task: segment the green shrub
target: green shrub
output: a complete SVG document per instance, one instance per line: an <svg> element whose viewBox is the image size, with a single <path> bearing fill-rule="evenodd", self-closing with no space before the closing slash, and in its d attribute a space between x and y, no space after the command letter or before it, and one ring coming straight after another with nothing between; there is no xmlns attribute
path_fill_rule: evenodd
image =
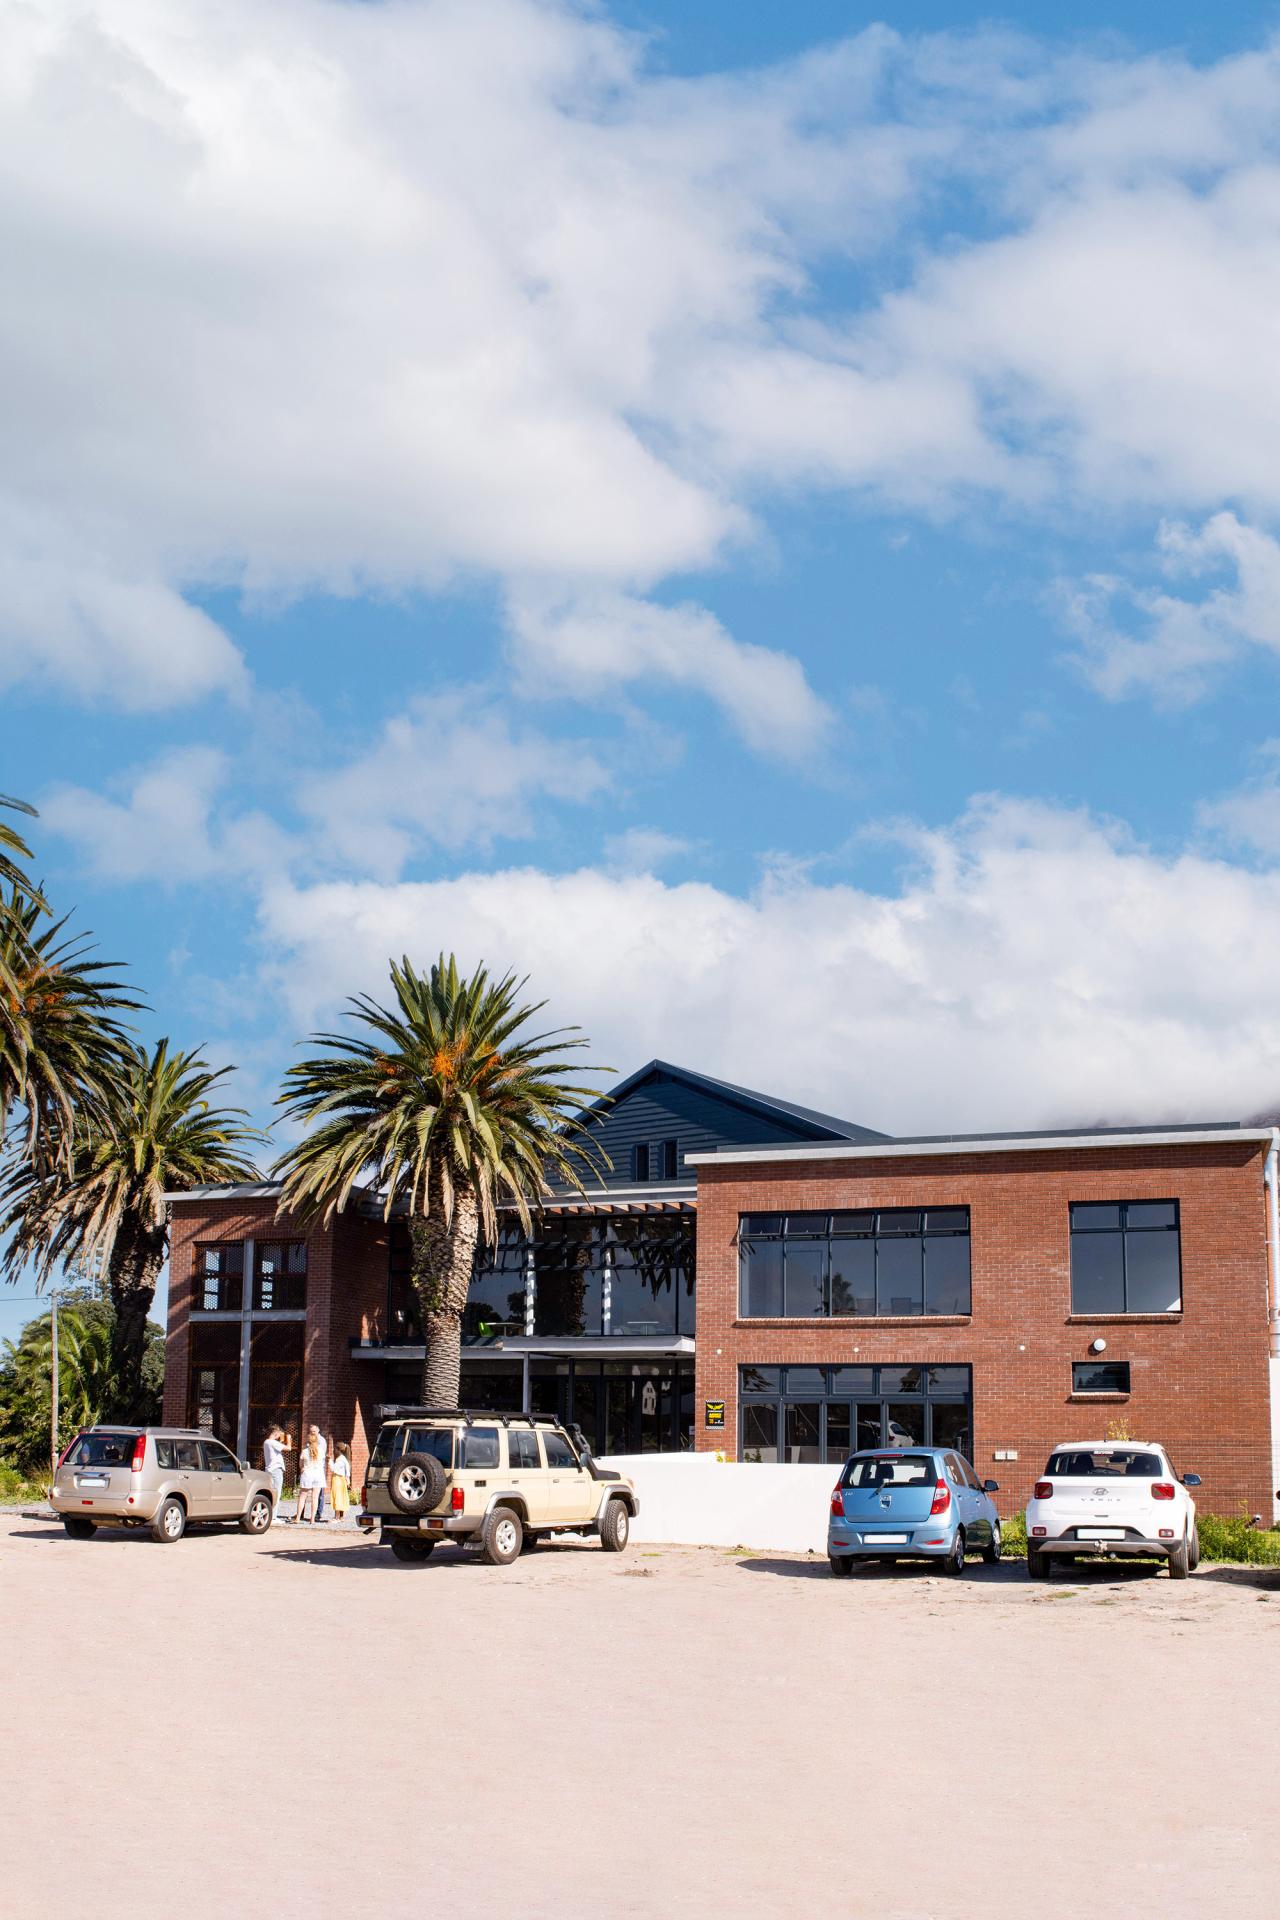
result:
<svg viewBox="0 0 1280 1920"><path fill-rule="evenodd" d="M1003 1558L1018 1560L1026 1558L1026 1533L1024 1516L1021 1512L1002 1520Z"/></svg>
<svg viewBox="0 0 1280 1920"><path fill-rule="evenodd" d="M13 1505L31 1502L43 1502L47 1497L48 1476L32 1478L19 1467L10 1462L0 1462L0 1505Z"/></svg>
<svg viewBox="0 0 1280 1920"><path fill-rule="evenodd" d="M1280 1533L1273 1529L1262 1530L1254 1527L1246 1510L1242 1509L1238 1516L1226 1517L1201 1513L1197 1517L1202 1560L1257 1565L1280 1565Z"/></svg>

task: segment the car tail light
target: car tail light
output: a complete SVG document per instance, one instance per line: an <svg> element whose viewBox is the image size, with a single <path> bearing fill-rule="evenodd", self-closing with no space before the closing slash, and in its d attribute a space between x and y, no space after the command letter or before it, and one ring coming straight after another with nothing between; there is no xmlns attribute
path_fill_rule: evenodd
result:
<svg viewBox="0 0 1280 1920"><path fill-rule="evenodd" d="M1032 1531L1033 1537L1047 1537L1047 1528L1044 1526L1033 1526Z"/></svg>
<svg viewBox="0 0 1280 1920"><path fill-rule="evenodd" d="M130 1471L135 1474L141 1473L144 1465L146 1446L146 1434L136 1436L131 1462Z"/></svg>
<svg viewBox="0 0 1280 1920"><path fill-rule="evenodd" d="M930 1517L934 1517L946 1512L951 1504L951 1497L950 1492L945 1481L939 1480L935 1486L932 1504L930 1510Z"/></svg>
<svg viewBox="0 0 1280 1920"><path fill-rule="evenodd" d="M1170 1539L1174 1538L1174 1529L1170 1528L1160 1528L1157 1536L1162 1539Z"/></svg>
<svg viewBox="0 0 1280 1920"><path fill-rule="evenodd" d="M844 1517L845 1512L842 1488L838 1485L832 1492L830 1504L830 1511L833 1516Z"/></svg>
<svg viewBox="0 0 1280 1920"><path fill-rule="evenodd" d="M1176 1490L1172 1483L1156 1481L1152 1483L1151 1490L1152 1498L1156 1500L1174 1500Z"/></svg>
<svg viewBox="0 0 1280 1920"><path fill-rule="evenodd" d="M1033 1497L1037 1500L1043 1500L1053 1497L1053 1484L1051 1480L1043 1479L1036 1482L1033 1489Z"/></svg>
<svg viewBox="0 0 1280 1920"><path fill-rule="evenodd" d="M454 1486L451 1495L451 1507L454 1512L462 1512L464 1508L465 1492L461 1486Z"/></svg>

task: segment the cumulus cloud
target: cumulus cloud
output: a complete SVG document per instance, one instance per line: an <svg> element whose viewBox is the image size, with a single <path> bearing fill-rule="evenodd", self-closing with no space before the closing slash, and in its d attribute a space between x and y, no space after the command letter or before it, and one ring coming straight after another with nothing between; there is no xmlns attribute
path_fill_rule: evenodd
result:
<svg viewBox="0 0 1280 1920"><path fill-rule="evenodd" d="M378 742L364 754L301 783L298 803L312 821L315 855L325 862L338 861L381 876L395 875L415 852L426 846L454 851L530 836L535 826L534 802L545 799L582 804L600 795L609 786L608 770L584 742L550 737L534 728L516 725L481 689L461 688L409 700L406 710L387 723Z"/></svg>
<svg viewBox="0 0 1280 1920"><path fill-rule="evenodd" d="M1280 873L1249 873L1198 853L1159 859L1111 823L1043 806L993 798L946 829L909 837L910 868L898 888L876 892L783 870L743 899L697 881L668 885L651 874L517 869L416 884L270 884L261 895L260 924L271 980L296 1028L327 1020L346 993L381 990L388 956L455 948L463 958L528 972L558 1017L582 1022L601 1061L625 1069L657 1052L735 1080L764 1087L891 1131L1236 1116L1273 1104L1280 1079L1280 1017L1272 1013L1272 956L1280 942Z"/></svg>
<svg viewBox="0 0 1280 1920"><path fill-rule="evenodd" d="M268 593L430 590L459 575L500 578L547 653L586 651L598 697L648 674L708 691L751 743L803 752L822 711L795 661L739 646L704 613L638 598L750 538L781 488L856 488L934 512L979 491L1019 502L1201 515L1238 500L1263 528L1280 507L1274 450L1280 410L1272 321L1280 291L1280 63L1272 46L1200 69L1182 60L1089 59L1007 33L907 38L878 27L757 73L673 79L602 13L543 0L436 0L432 5L176 0L1 0L0 233L9 269L0 317L0 676L51 675L99 698L153 707L243 684L236 649L189 601L206 585ZM635 673L618 667L617 624L641 644ZM780 731L762 724L766 689L782 690Z"/></svg>
<svg viewBox="0 0 1280 1920"><path fill-rule="evenodd" d="M829 731L832 713L810 688L799 662L782 652L735 641L709 611L694 605L663 606L619 593L599 592L563 604L527 595L513 598L508 616L523 686L532 693L590 698L617 687L651 680L700 690L720 706L743 739L755 749L791 760L819 752Z"/></svg>
<svg viewBox="0 0 1280 1920"><path fill-rule="evenodd" d="M1166 577L1227 572L1232 578L1198 597L1149 588L1112 577L1099 576L1062 588L1063 617L1082 644L1078 662L1090 682L1109 699L1143 691L1165 706L1184 705L1204 692L1218 668L1253 645L1280 652L1280 543L1260 529L1242 523L1236 515L1224 511L1197 529L1170 523L1160 529L1158 553Z"/></svg>

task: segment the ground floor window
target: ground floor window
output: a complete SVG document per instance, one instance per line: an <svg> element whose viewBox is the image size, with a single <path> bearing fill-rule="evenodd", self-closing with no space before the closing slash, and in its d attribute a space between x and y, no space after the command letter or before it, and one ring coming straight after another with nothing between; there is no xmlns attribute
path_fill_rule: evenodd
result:
<svg viewBox="0 0 1280 1920"><path fill-rule="evenodd" d="M640 1361L606 1361L540 1356L529 1359L530 1409L580 1426L596 1455L676 1451L692 1447L694 1413L694 1372L692 1363L663 1359ZM464 1405L514 1413L522 1409L523 1369L520 1360L496 1361L489 1353L469 1360L464 1352L460 1393ZM388 1404L416 1404L421 1396L421 1370L419 1364L387 1363L384 1393Z"/></svg>
<svg viewBox="0 0 1280 1920"><path fill-rule="evenodd" d="M236 1450L239 1400L241 1327L239 1322L192 1322L187 1424L208 1434Z"/></svg>
<svg viewBox="0 0 1280 1920"><path fill-rule="evenodd" d="M922 1446L947 1447L972 1458L971 1371L967 1366L912 1364L887 1366L744 1366L739 1369L739 1458L745 1462L840 1463L854 1451L873 1447Z"/></svg>
<svg viewBox="0 0 1280 1920"><path fill-rule="evenodd" d="M263 1440L277 1422L299 1443L302 1417L305 1332L303 1321L253 1322L249 1333L248 1358L247 1431L242 1442L239 1431L244 1321L193 1322L187 1424L217 1439L238 1455L242 1447L253 1464L261 1465Z"/></svg>

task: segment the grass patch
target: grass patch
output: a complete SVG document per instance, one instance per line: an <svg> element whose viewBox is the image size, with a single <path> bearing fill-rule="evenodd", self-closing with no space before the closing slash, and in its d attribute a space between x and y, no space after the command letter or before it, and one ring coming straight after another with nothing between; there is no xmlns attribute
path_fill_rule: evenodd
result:
<svg viewBox="0 0 1280 1920"><path fill-rule="evenodd" d="M0 1504L7 1505L46 1501L48 1494L48 1477L31 1478L14 1466L0 1462Z"/></svg>

